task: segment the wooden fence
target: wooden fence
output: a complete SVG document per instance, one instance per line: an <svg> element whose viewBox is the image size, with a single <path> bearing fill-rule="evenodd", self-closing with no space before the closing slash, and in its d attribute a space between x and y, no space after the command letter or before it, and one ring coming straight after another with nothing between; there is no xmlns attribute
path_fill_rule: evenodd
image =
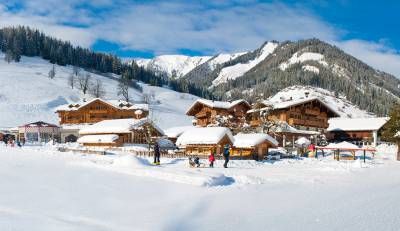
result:
<svg viewBox="0 0 400 231"><path fill-rule="evenodd" d="M114 148L107 149L104 151L93 150L81 149L68 148L64 147L60 147L57 151L63 152L67 152L71 151L76 153L89 154L105 155L109 154L113 154L112 151L122 151L122 149ZM210 157L207 155L190 155L186 154L182 151L176 151L173 153L169 153L166 151L161 151L160 153L160 157L163 158L188 158L191 156L195 156L200 158L201 159L207 159ZM143 157L151 158L154 157L154 151L146 151L128 150L130 151L126 151L136 156ZM251 156L230 156L231 161L232 160L242 160L251 159ZM224 159L222 155L216 155L215 158L216 160L220 160Z"/></svg>

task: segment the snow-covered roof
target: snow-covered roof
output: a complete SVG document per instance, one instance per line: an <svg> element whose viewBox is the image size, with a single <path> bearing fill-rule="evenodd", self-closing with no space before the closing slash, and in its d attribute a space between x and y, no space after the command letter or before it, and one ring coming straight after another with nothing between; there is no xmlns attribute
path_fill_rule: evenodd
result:
<svg viewBox="0 0 400 231"><path fill-rule="evenodd" d="M114 143L119 137L120 136L113 134L109 134L111 135L86 135L81 137L76 141L79 143Z"/></svg>
<svg viewBox="0 0 400 231"><path fill-rule="evenodd" d="M99 98L95 98L86 102L82 102L74 103L63 105L56 107L55 111L75 111L80 109L96 101L100 101L113 107L120 110L133 110L138 109L148 111L148 104L135 104L131 103L121 100L106 100Z"/></svg>
<svg viewBox="0 0 400 231"><path fill-rule="evenodd" d="M165 135L169 138L178 138L181 134L187 130L194 128L193 126L181 126L177 127L172 127L164 130Z"/></svg>
<svg viewBox="0 0 400 231"><path fill-rule="evenodd" d="M324 148L340 149L356 149L360 148L358 146L348 142L344 141L343 142L337 143L331 143L327 146Z"/></svg>
<svg viewBox="0 0 400 231"><path fill-rule="evenodd" d="M229 129L224 127L197 127L187 130L180 136L179 137L176 142L177 146L184 146L192 144L216 144L220 142L225 136L233 143L234 141L233 135Z"/></svg>
<svg viewBox="0 0 400 231"><path fill-rule="evenodd" d="M386 124L386 122L391 118L387 117L380 117L376 118L362 118L346 119L342 119L336 118L328 120L329 126L327 130L328 131L376 131Z"/></svg>
<svg viewBox="0 0 400 231"><path fill-rule="evenodd" d="M18 127L53 127L58 128L58 126L53 124L47 123L42 121L38 121L36 122L35 122L27 124L20 126Z"/></svg>
<svg viewBox="0 0 400 231"><path fill-rule="evenodd" d="M335 114L338 116L341 114L335 109L326 103L321 100L320 98L316 97L310 97L308 98L296 99L279 102L271 102L267 100L265 100L262 102L266 105L272 105L273 109L283 109L299 105L303 104L308 102L315 101L315 100L319 102L330 110Z"/></svg>
<svg viewBox="0 0 400 231"><path fill-rule="evenodd" d="M238 148L251 148L256 146L266 141L267 141L275 146L279 145L278 144L278 141L272 137L266 134L262 133L254 133L248 134L240 133L234 136L234 142L233 146L237 147Z"/></svg>
<svg viewBox="0 0 400 231"><path fill-rule="evenodd" d="M236 100L231 102L223 101L216 101L204 99L198 99L192 104L187 112L187 114L191 111L194 106L198 104L202 104L207 106L211 108L228 109L229 109L241 103L243 103L250 107L250 105L246 100L242 99Z"/></svg>
<svg viewBox="0 0 400 231"><path fill-rule="evenodd" d="M89 126L80 130L78 134L96 134L117 133L129 133L133 130L147 123L151 123L154 128L159 132L162 134L164 134L162 130L159 128L153 123L146 118L142 118L144 119L125 119L105 120Z"/></svg>

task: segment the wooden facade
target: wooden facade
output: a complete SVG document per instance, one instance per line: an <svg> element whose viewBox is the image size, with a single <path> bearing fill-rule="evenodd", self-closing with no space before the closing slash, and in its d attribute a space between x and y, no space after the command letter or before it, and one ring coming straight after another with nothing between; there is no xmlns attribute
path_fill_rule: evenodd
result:
<svg viewBox="0 0 400 231"><path fill-rule="evenodd" d="M225 144L229 144L231 147L233 144L227 135L225 135L218 143L212 144L190 144L186 145L184 153L187 155L196 155L205 156L210 155L211 151L215 151L217 155L222 155Z"/></svg>
<svg viewBox="0 0 400 231"><path fill-rule="evenodd" d="M233 147L232 152L232 156L237 156L244 157L250 159L261 160L265 158L268 154L269 152L269 148L274 147L267 141L261 143L256 145L257 146L243 148L237 147Z"/></svg>
<svg viewBox="0 0 400 231"><path fill-rule="evenodd" d="M225 117L227 120L226 125L232 124L243 125L246 121L246 112L250 109L250 105L244 100L234 104L227 102L217 102L222 103L227 105L232 104L228 107L218 107L218 103L214 105L213 101L209 101L212 103L206 104L208 103L203 103L204 99L203 101L198 101L188 110L187 115L194 116L196 120L195 125L204 127L211 124L215 124L216 125L218 121L218 117Z"/></svg>
<svg viewBox="0 0 400 231"><path fill-rule="evenodd" d="M308 100L304 100L300 103L293 102L291 105L289 101L284 103L288 106L274 108L273 105L265 115L267 120L274 121L278 120L287 122L291 126L299 130L320 131L324 132L329 127L328 120L330 118L339 116L338 114L330 109L323 103L317 99L312 99ZM261 124L261 120L260 116L262 113L255 112L248 115L250 121L250 125L254 126L258 126Z"/></svg>
<svg viewBox="0 0 400 231"><path fill-rule="evenodd" d="M113 142L114 143L81 143L85 146L89 146L110 147L120 147L124 145L125 144L147 144L152 143L158 138L162 137L163 134L155 128L149 123L147 123L135 129L133 129L128 133L109 133L111 132L105 133L100 132L96 133L89 133L81 134L82 136L87 135L108 135L113 134L118 135L118 139ZM150 137L149 134L149 130L150 132Z"/></svg>
<svg viewBox="0 0 400 231"><path fill-rule="evenodd" d="M148 110L134 108L132 104L124 102L117 106L100 99L95 99L83 105L75 104L71 104L66 108L60 109L55 112L59 114L58 115L60 120L60 125L65 124L83 124L85 123L90 124L99 122L104 120L115 119L119 119L130 118L139 119L147 117L148 113Z"/></svg>
<svg viewBox="0 0 400 231"><path fill-rule="evenodd" d="M332 141L365 141L372 142L373 140L373 131L332 131L328 133L327 138Z"/></svg>

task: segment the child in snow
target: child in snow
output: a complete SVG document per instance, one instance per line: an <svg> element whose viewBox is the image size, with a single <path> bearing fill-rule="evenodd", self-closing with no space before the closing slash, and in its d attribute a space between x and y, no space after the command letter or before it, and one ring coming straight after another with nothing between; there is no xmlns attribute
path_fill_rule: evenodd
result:
<svg viewBox="0 0 400 231"><path fill-rule="evenodd" d="M209 165L212 169L214 165L215 157L214 150L212 150L209 156L209 161L210 163Z"/></svg>
<svg viewBox="0 0 400 231"><path fill-rule="evenodd" d="M200 167L200 161L199 157L195 157L194 160L195 165L198 167Z"/></svg>

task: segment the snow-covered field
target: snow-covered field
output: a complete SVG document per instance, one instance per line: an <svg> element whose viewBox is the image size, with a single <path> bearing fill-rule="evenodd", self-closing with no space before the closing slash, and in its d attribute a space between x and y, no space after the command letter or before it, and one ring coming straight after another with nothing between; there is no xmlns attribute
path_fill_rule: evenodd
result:
<svg viewBox="0 0 400 231"><path fill-rule="evenodd" d="M186 159L162 159L162 166L152 166L147 159L138 158L124 153L103 156L56 152L54 147L23 147L22 149L0 146L0 224L1 230L132 230L332 230L399 230L400 162L394 161L387 157L394 154L395 148L381 147L376 159L368 159L365 165L361 160L335 162L331 156L319 159L289 159L265 162L243 161L231 161L229 169L224 169L221 162L217 162L214 169L206 168L194 169L187 166ZM386 149L393 153L383 153Z"/></svg>
<svg viewBox="0 0 400 231"><path fill-rule="evenodd" d="M0 128L12 127L40 120L47 122L58 124L58 117L53 110L58 106L72 102L76 102L85 98L90 99L89 95L85 96L75 87L73 90L68 84L68 78L72 71L72 66L63 67L55 65L56 74L54 79L49 79L48 74L53 65L48 62L40 58L33 57L22 57L21 62L17 63L13 62L7 64L4 60L4 54L0 52ZM159 87L154 87L142 84L144 93L154 93L155 98L150 108L154 109L154 114L153 118L163 129L175 126L191 125L192 118L185 115L186 110L198 97L189 94L181 93ZM90 73L92 77L93 82L98 79L102 81L106 92L105 99L122 99L117 94L117 81L107 77ZM131 88L130 92L133 102L140 102L143 98L143 94ZM168 117L168 122L164 119Z"/></svg>

